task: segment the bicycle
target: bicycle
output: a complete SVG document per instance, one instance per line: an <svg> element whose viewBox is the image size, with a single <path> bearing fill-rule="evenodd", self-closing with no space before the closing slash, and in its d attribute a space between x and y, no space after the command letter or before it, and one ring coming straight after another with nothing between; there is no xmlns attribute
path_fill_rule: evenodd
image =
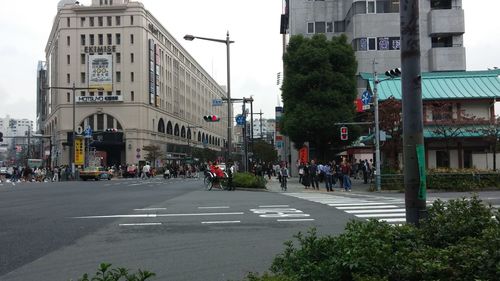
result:
<svg viewBox="0 0 500 281"><path fill-rule="evenodd" d="M282 191L286 191L287 189L287 178L289 177L285 176L282 176L281 181L281 187Z"/></svg>
<svg viewBox="0 0 500 281"><path fill-rule="evenodd" d="M213 187L218 188L222 190L229 190L228 179L228 177L226 173L224 173L224 177L217 177L213 174L211 173L205 177L204 181L206 190L212 190Z"/></svg>

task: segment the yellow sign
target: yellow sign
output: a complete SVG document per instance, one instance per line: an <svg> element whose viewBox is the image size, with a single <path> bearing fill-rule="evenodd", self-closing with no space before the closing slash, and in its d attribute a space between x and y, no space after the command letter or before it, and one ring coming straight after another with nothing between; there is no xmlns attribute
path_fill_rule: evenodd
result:
<svg viewBox="0 0 500 281"><path fill-rule="evenodd" d="M74 147L75 159L75 165L84 165L85 157L85 148L84 139L82 138L76 138L74 141L75 149Z"/></svg>

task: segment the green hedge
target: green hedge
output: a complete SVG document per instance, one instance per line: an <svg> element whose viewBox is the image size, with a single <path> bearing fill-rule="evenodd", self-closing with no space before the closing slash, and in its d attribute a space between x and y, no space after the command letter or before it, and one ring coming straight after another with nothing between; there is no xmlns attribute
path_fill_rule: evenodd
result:
<svg viewBox="0 0 500 281"><path fill-rule="evenodd" d="M254 174L245 172L239 172L234 174L233 179L233 184L235 187L250 188L261 189L265 189L266 184L266 180L262 177L256 176Z"/></svg>
<svg viewBox="0 0 500 281"><path fill-rule="evenodd" d="M329 236L319 237L313 228L305 235L300 233L295 236L298 241L298 248L291 240L285 243L286 249L274 259L269 272L262 275L251 273L243 280L256 281L321 281L325 280L340 281L391 281L402 280L429 281L433 280L448 281L476 281L497 280L500 275L500 213L486 206L475 197L471 199L452 200L446 203L437 200L428 211L428 219L422 222L419 229L411 225L395 226L374 220L367 221L353 221L348 224L344 233L337 236Z"/></svg>
<svg viewBox="0 0 500 281"><path fill-rule="evenodd" d="M431 189L453 191L471 191L488 188L499 189L500 187L500 173L429 173L426 175L427 183L427 188ZM381 179L381 187L385 190L404 190L404 180L402 174L382 174ZM374 188L373 183L371 188Z"/></svg>

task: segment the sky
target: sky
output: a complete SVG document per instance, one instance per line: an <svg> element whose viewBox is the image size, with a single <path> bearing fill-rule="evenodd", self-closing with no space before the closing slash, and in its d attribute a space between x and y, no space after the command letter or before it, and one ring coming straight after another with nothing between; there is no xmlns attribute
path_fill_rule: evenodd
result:
<svg viewBox="0 0 500 281"><path fill-rule="evenodd" d="M231 94L233 98L254 97L254 112L262 110L264 118L274 118L274 107L278 105L280 92L276 80L277 73L282 71L282 37L279 33L279 22L282 9L282 0L187 0L140 0L144 5L162 24L171 34L219 84L226 85L226 49L224 44L200 40L186 41L182 38L187 34L204 37L224 39L228 30L232 41L236 41L231 46ZM56 12L58 0L1 0L0 19L0 94L0 117L36 119L36 75L37 61L46 59L44 51ZM496 22L500 5L500 0L463 0L466 31L464 37L467 59L467 70L483 70L494 67L500 67L500 26ZM79 0L82 5L90 5L91 0ZM235 105L235 114L240 111L240 105Z"/></svg>

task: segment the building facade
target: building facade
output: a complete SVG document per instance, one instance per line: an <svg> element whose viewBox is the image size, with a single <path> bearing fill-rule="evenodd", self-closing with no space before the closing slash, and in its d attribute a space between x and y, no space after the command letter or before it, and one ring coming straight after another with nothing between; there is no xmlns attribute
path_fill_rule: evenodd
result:
<svg viewBox="0 0 500 281"><path fill-rule="evenodd" d="M46 90L39 93L40 105L37 118L42 122L40 130L43 134L51 136L52 165L70 164L72 151L72 130L90 137L85 141L87 149L96 153L106 160L102 165L112 165L138 163L146 156L142 148L148 145L158 145L169 160L178 160L186 156L189 147L207 147L221 152L226 142L227 121L204 123L202 116L209 114L228 116L224 107L212 107L212 100L226 97L226 92L183 48L179 43L141 3L125 0L93 0L90 6L84 6L75 1L60 1L53 25L45 50L46 56L45 67Z"/></svg>
<svg viewBox="0 0 500 281"><path fill-rule="evenodd" d="M383 73L389 69L401 66L400 51L400 27L399 0L288 0L289 26L289 35L301 34L305 36L310 36L320 33L324 34L329 38L343 34L347 36L355 51L359 72L371 72L375 71ZM463 43L463 34L465 33L464 14L462 7L462 0L420 0L419 5L419 18L421 61L422 72L449 71L464 71L466 67L466 52Z"/></svg>

